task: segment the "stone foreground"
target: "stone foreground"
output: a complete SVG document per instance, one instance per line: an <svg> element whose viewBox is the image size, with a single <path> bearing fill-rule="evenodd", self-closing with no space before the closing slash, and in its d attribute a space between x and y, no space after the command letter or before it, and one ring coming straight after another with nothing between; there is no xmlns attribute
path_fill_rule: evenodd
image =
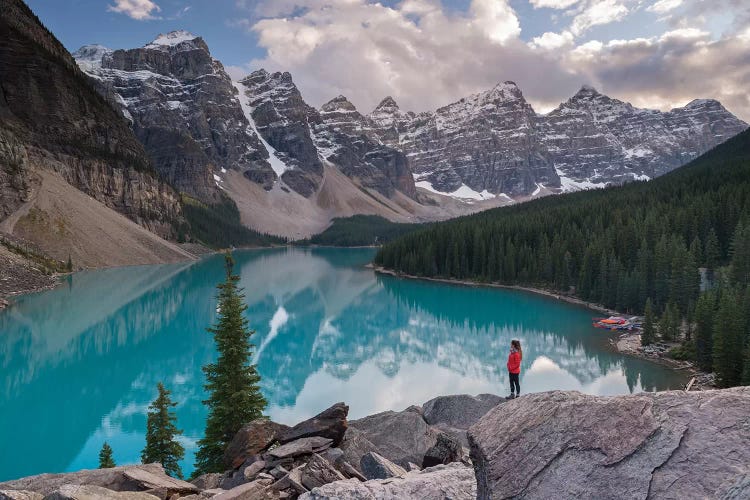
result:
<svg viewBox="0 0 750 500"><path fill-rule="evenodd" d="M750 387L690 393L670 392L599 398L574 392L552 392L527 395L509 402L492 395L440 397L400 412L389 411L348 422L348 406L341 402L292 428L261 419L247 423L237 434L225 453L226 473L202 475L190 483L167 477L159 463L62 474L46 474L0 483L0 500L183 500L354 499L449 499L454 500L516 498L595 499L646 498L715 498L730 500L750 499Z"/></svg>
<svg viewBox="0 0 750 500"><path fill-rule="evenodd" d="M647 498L750 498L750 386L732 389L686 393L678 391L611 397L588 396L575 392L553 392L534 394L522 397L489 411L468 433L476 475L479 499L521 498L596 499Z"/></svg>

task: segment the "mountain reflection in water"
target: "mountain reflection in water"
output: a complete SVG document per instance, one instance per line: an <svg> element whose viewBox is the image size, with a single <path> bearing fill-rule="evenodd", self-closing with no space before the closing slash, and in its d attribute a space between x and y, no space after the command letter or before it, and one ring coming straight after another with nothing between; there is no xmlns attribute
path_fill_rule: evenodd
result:
<svg viewBox="0 0 750 500"><path fill-rule="evenodd" d="M510 339L521 338L524 354L521 384L523 393L557 389L572 389L594 394L615 394L680 387L684 378L659 365L611 352L608 334L590 327L592 311L524 292L449 285L379 276L363 266L375 255L372 249L279 249L236 252L236 271L241 275L256 352L255 356L272 419L293 424L341 400L350 404L352 419L388 409L399 410L441 394L489 392L507 394L506 358ZM194 444L201 437L205 420L202 366L215 358L213 339L204 329L216 320L215 285L223 279L223 256L214 256L195 263L85 271L68 277L58 289L18 298L12 308L0 313L0 445L15 452L0 454L0 480L43 472L57 472L95 467L102 442L108 440L119 464L138 462L144 442L145 412L161 380L173 392L187 456L182 465L185 473L192 471Z"/></svg>

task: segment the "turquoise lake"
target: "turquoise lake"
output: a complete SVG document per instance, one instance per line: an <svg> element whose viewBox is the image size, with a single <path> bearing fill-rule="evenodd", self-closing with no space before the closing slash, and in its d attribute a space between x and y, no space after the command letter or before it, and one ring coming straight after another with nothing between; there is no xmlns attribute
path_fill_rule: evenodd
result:
<svg viewBox="0 0 750 500"><path fill-rule="evenodd" d="M510 339L520 337L525 351L520 385L523 393L555 389L577 390L593 394L617 394L678 388L685 382L684 377L660 365L616 354L608 345L609 334L590 326L595 312L552 299L518 291L457 286L380 276L363 266L375 255L373 249L277 249L234 252L245 293L250 325L255 329L256 358L271 419L292 425L341 400L350 405L350 418L422 403L440 394L492 392L503 395L508 393L505 365ZM81 272L66 278L56 290L15 298L13 306L0 315L0 481L43 472L60 472L96 467L102 442L109 441L117 464L137 463L143 446L147 406L156 395L156 384L162 380L179 404L176 410L187 453L182 465L184 473L191 473L196 442L202 435L205 417L202 366L216 357L212 337L204 329L216 320L215 285L224 279L223 256L213 256L194 263L120 268Z"/></svg>

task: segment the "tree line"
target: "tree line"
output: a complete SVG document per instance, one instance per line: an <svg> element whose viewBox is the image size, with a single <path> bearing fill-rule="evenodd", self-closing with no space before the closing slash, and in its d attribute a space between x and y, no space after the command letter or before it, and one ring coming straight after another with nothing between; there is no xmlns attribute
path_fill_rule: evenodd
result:
<svg viewBox="0 0 750 500"><path fill-rule="evenodd" d="M721 386L735 385L750 376L750 291L750 131L745 131L685 166L655 180L547 198L510 207L496 209L442 223L411 233L383 246L374 260L377 265L412 275L496 283L529 285L558 291L628 313L641 314L649 307L649 320L655 323L654 333L664 340L685 340L682 356L695 360L702 368L716 371Z"/></svg>

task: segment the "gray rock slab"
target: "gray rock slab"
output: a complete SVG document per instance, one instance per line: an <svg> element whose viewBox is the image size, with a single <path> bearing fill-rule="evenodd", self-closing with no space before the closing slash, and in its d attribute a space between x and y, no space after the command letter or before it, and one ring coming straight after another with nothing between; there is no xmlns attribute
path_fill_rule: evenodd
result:
<svg viewBox="0 0 750 500"><path fill-rule="evenodd" d="M490 410L505 400L498 396L490 394L481 394L474 396L463 394L437 397L425 403L422 408L425 421L431 425L443 425L450 428L466 430L473 425Z"/></svg>
<svg viewBox="0 0 750 500"><path fill-rule="evenodd" d="M44 500L157 500L159 497L143 492L136 492L126 491L120 492L111 490L97 486L89 485L80 485L68 484L61 487L44 497Z"/></svg>
<svg viewBox="0 0 750 500"><path fill-rule="evenodd" d="M177 493L181 495L196 493L200 490L193 484L168 476L160 464L124 466L106 469L96 469L60 474L44 474L26 477L21 479L0 483L0 490L10 489L32 491L46 495L67 484L100 486L114 491L143 491L152 489L165 488L172 494Z"/></svg>
<svg viewBox="0 0 750 500"><path fill-rule="evenodd" d="M350 428L356 428L376 448L375 452L399 465L404 466L409 462L421 463L425 452L433 446L436 442L439 431L432 429L417 411L412 409L399 412L387 411L350 422ZM347 453L346 440L341 448ZM354 463L348 456L349 462Z"/></svg>
<svg viewBox="0 0 750 500"><path fill-rule="evenodd" d="M457 463L447 465L443 465L417 472L411 472L402 478L379 479L362 482L352 479L332 483L316 488L301 496L299 500L332 500L336 499L365 500L474 500L476 496L476 485L473 469Z"/></svg>
<svg viewBox="0 0 750 500"><path fill-rule="evenodd" d="M360 468L364 476L368 479L386 479L394 477L401 477L405 476L407 472L405 469L374 452L370 452L362 457L360 464Z"/></svg>
<svg viewBox="0 0 750 500"><path fill-rule="evenodd" d="M600 397L557 391L527 395L494 408L469 430L471 454L476 472L479 499L522 498L596 498L601 500L627 498L718 498L729 495L732 487L741 488L741 479L750 473L750 387L694 392L675 391L611 397Z"/></svg>
<svg viewBox="0 0 750 500"><path fill-rule="evenodd" d="M325 450L333 443L332 439L316 436L303 438L287 443L268 451L268 454L275 458L282 459L311 453Z"/></svg>

